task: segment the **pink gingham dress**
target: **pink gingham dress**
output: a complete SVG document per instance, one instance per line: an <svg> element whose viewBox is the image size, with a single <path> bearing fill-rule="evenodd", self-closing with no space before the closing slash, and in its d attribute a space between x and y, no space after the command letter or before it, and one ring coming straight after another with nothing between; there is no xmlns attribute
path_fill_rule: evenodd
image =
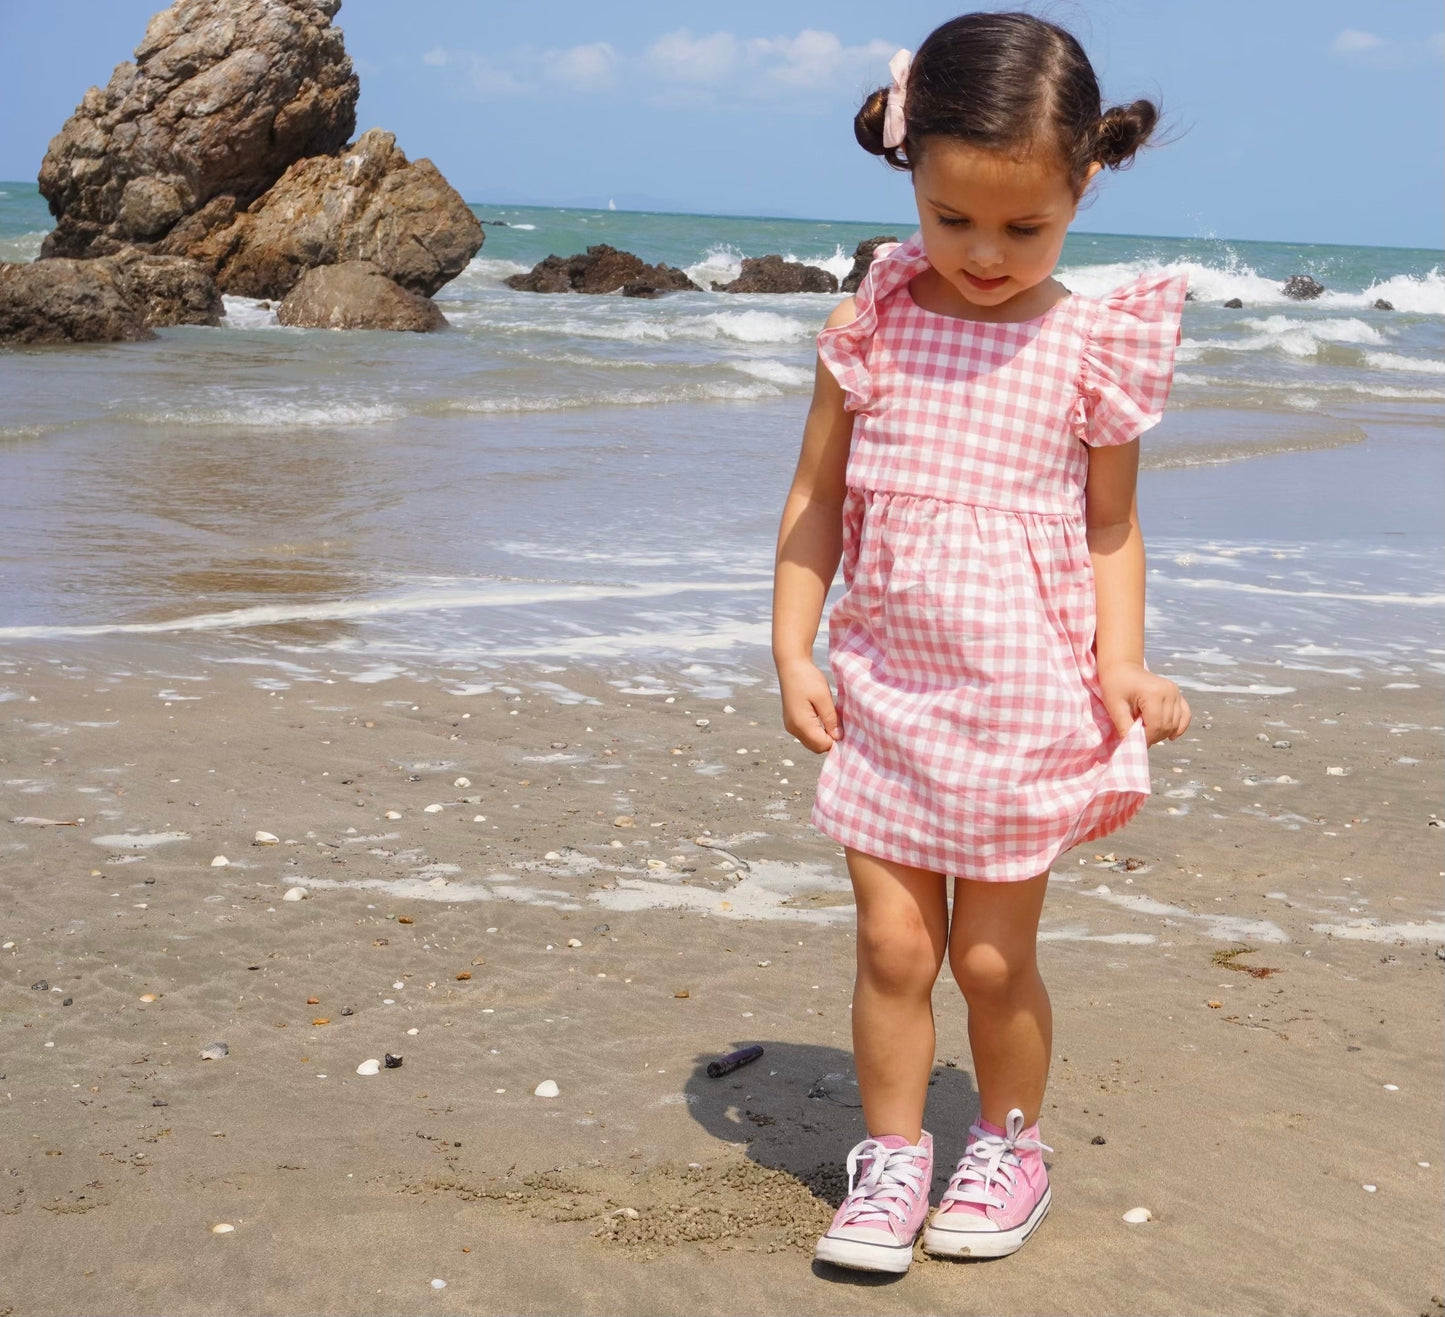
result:
<svg viewBox="0 0 1445 1317"><path fill-rule="evenodd" d="M812 818L825 835L869 855L974 880L1019 881L1047 871L1062 851L1123 826L1150 793L1145 731L1139 721L1121 738L1103 704L1093 648L1096 618L1093 574L1083 519L1089 445L1124 444L1159 421L1169 390L1187 279L1164 273L1147 273L1100 299L1071 295L1037 318L1017 324L962 320L919 308L908 283L929 266L917 235L902 245L881 248L855 297L857 319L819 335L820 358L841 384L854 419L844 514L843 592L830 615L830 657L843 733L825 759Z"/></svg>

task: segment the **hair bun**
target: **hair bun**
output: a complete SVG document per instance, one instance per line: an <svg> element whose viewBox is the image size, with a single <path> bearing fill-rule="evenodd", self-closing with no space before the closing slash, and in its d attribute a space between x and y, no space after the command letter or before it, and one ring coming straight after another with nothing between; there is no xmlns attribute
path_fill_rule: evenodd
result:
<svg viewBox="0 0 1445 1317"><path fill-rule="evenodd" d="M889 88L883 87L870 93L855 116L854 123L855 136L860 146L871 154L882 157L888 164L898 169L907 169L908 165L897 148L885 147L883 139L885 118Z"/></svg>
<svg viewBox="0 0 1445 1317"><path fill-rule="evenodd" d="M1104 165L1117 170L1130 164L1138 150L1147 142L1159 120L1159 109L1152 101L1140 99L1127 106L1112 107L1103 114L1099 126L1095 159Z"/></svg>

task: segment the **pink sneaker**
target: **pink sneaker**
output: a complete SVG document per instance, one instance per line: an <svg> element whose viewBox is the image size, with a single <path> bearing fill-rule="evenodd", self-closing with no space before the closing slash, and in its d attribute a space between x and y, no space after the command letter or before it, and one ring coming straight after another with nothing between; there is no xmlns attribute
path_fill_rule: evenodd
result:
<svg viewBox="0 0 1445 1317"><path fill-rule="evenodd" d="M856 1269L897 1273L906 1272L912 1262L913 1244L927 1217L933 1168L933 1141L925 1130L917 1146L898 1135L865 1139L848 1154L849 1192L824 1236L819 1241L814 1252L817 1260Z"/></svg>
<svg viewBox="0 0 1445 1317"><path fill-rule="evenodd" d="M946 1257L994 1258L1009 1255L1020 1248L1050 1210L1051 1194L1041 1152L1053 1150L1039 1141L1037 1123L1025 1131L1022 1112L1016 1108L1008 1113L1004 1130L981 1120L969 1129L974 1138L960 1162L924 1234L923 1247L928 1253Z"/></svg>

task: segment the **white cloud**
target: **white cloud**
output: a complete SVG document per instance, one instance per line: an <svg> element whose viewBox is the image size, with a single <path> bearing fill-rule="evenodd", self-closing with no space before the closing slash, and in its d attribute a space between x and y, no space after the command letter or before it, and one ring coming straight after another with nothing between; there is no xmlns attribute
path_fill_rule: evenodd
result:
<svg viewBox="0 0 1445 1317"><path fill-rule="evenodd" d="M666 81L711 84L721 81L733 71L738 62L740 42L731 32L717 32L703 37L693 37L690 31L684 28L658 38L645 53L644 62L650 70Z"/></svg>
<svg viewBox="0 0 1445 1317"><path fill-rule="evenodd" d="M887 62L897 45L879 39L849 46L833 32L807 28L791 36L743 37L725 30L698 36L685 27L662 35L638 53L621 52L605 41L562 48L521 47L499 58L435 47L420 57L430 67L463 70L470 93L478 98L564 92L587 94L624 88L656 105L681 106L714 102L726 91L745 101L762 97L793 100L851 99L864 87L881 85L887 81Z"/></svg>
<svg viewBox="0 0 1445 1317"><path fill-rule="evenodd" d="M569 90L581 92L606 90L615 85L620 61L617 51L608 43L601 42L561 49L541 51L540 61L543 72L549 80Z"/></svg>
<svg viewBox="0 0 1445 1317"><path fill-rule="evenodd" d="M1384 69L1396 69L1439 60L1445 56L1445 33L1438 33L1416 40L1391 40L1363 30L1348 28L1339 31L1330 46L1331 53L1348 62L1363 66Z"/></svg>

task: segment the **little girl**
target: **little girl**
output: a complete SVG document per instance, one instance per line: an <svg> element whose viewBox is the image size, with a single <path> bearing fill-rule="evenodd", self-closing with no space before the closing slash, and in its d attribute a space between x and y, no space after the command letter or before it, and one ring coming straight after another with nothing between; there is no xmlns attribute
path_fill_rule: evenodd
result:
<svg viewBox="0 0 1445 1317"><path fill-rule="evenodd" d="M1051 1014L1034 947L1050 867L1063 851L1122 826L1150 794L1146 745L1184 733L1191 714L1174 683L1148 672L1143 655L1145 558L1135 501L1140 434L1161 419L1186 291L1184 278L1149 272L1098 299L1073 295L1051 276L1082 193L1101 168L1126 166L1158 120L1148 100L1103 112L1095 72L1075 38L1025 13L975 13L952 20L891 62L892 87L872 93L854 120L859 143L912 177L921 229L904 244L880 248L857 293L827 319L802 451L781 524L775 591L774 644L786 728L825 760L813 822L845 847L859 917L852 1039L868 1137L848 1154L849 1193L815 1251L820 1260L867 1270L905 1272L921 1229L925 1251L948 1257L999 1257L1018 1250L1046 1214L1051 1198L1037 1123L1051 1054ZM930 995L945 955L965 999L981 1117L929 1222L934 1147L921 1122L936 1045ZM846 589L830 614L830 662L838 699L811 658L823 602L841 558Z"/></svg>

